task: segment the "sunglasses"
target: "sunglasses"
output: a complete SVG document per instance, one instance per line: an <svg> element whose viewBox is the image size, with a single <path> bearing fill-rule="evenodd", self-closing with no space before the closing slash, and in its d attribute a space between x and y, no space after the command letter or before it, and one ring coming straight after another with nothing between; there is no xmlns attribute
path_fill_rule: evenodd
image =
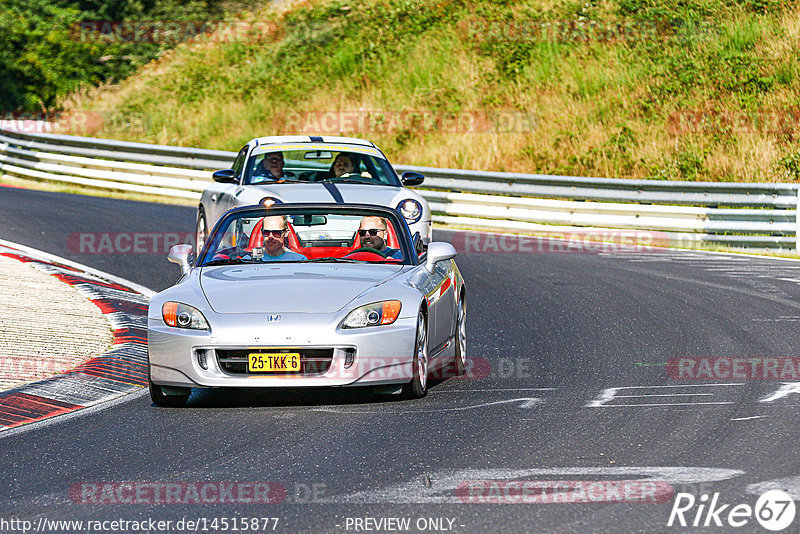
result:
<svg viewBox="0 0 800 534"><path fill-rule="evenodd" d="M272 157L274 158L267 158L267 161L270 163L279 163L283 162L283 160L282 158L278 158Z"/></svg>
<svg viewBox="0 0 800 534"><path fill-rule="evenodd" d="M265 236L269 236L270 235L274 237L278 237L282 236L285 231L286 230L262 230L262 234Z"/></svg>
<svg viewBox="0 0 800 534"><path fill-rule="evenodd" d="M359 229L358 232L359 236L365 236L368 232L370 236L375 236L379 233L377 232L381 232L386 231L382 229L373 228L369 229Z"/></svg>

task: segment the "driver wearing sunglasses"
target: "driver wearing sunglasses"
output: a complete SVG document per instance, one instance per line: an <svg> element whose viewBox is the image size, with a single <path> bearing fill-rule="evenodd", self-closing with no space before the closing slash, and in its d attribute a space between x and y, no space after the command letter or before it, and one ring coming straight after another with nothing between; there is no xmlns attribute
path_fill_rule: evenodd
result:
<svg viewBox="0 0 800 534"><path fill-rule="evenodd" d="M360 247L374 249L380 252L388 258L397 259L402 259L402 254L399 249L389 248L386 243L387 225L386 221L380 217L364 217L361 222L358 232L360 243Z"/></svg>
<svg viewBox="0 0 800 534"><path fill-rule="evenodd" d="M307 260L306 256L290 250L284 246L284 239L288 232L288 224L286 218L282 216L268 216L263 218L262 222L263 250L263 261L275 262L284 261L303 261Z"/></svg>

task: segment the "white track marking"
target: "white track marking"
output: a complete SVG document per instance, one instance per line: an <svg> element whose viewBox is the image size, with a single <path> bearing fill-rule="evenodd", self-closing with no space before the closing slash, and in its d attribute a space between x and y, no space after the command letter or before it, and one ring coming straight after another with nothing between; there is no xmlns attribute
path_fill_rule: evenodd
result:
<svg viewBox="0 0 800 534"><path fill-rule="evenodd" d="M800 382L786 382L781 384L779 388L771 394L759 400L758 403L769 403L786 397L792 394L800 394Z"/></svg>
<svg viewBox="0 0 800 534"><path fill-rule="evenodd" d="M660 397L664 397L687 396L713 396L713 393L676 393L672 394L654 394L632 395L618 395L614 398L637 398Z"/></svg>
<svg viewBox="0 0 800 534"><path fill-rule="evenodd" d="M688 406L711 405L725 405L734 404L734 401L721 401L717 402L703 402L689 403L691 402L683 403L643 403L619 405L600 405L596 407L613 408L650 407L677 406Z"/></svg>
<svg viewBox="0 0 800 534"><path fill-rule="evenodd" d="M0 245L5 246L19 250L28 254L32 257L63 264L89 273L101 278L124 285L133 289L149 298L157 293L153 290L140 285L125 279L61 257L23 245L6 240L0 239Z"/></svg>
<svg viewBox="0 0 800 534"><path fill-rule="evenodd" d="M453 393L472 392L494 392L517 391L555 391L559 388L499 388L497 389L468 389L446 390L438 390L429 392L429 396L431 394Z"/></svg>
<svg viewBox="0 0 800 534"><path fill-rule="evenodd" d="M124 403L132 401L149 393L147 388L142 388L101 403L64 414L16 427L7 429L0 432L0 439L11 437L33 430L37 430L50 425L57 424L81 417L94 414Z"/></svg>
<svg viewBox="0 0 800 534"><path fill-rule="evenodd" d="M310 411L325 412L343 414L371 414L380 413L381 415L388 414L401 414L403 415L417 413L436 413L450 411L461 411L480 408L495 405L519 402L523 403L518 406L518 408L527 409L533 408L544 402L543 399L532 397L525 397L521 398L517 398L452 408L443 408L432 410L418 410L410 409L406 410L388 411L382 409L374 410L354 410L342 409L334 407L325 407L311 408Z"/></svg>
<svg viewBox="0 0 800 534"><path fill-rule="evenodd" d="M737 386L742 386L742 383L726 383L722 384L697 384L675 385L633 386L625 386L603 389L598 397L583 406L587 408L612 407L630 407L706 405L734 404L730 401L706 402L699 402L691 403L687 402L673 403L655 403L645 404L641 403L631 404L607 404L616 399L623 398L677 397L694 396L713 396L715 393L688 393L684 392L664 393L646 393L627 395L618 395L619 392L625 390L641 390L639 389L669 390L675 388L689 388Z"/></svg>
<svg viewBox="0 0 800 534"><path fill-rule="evenodd" d="M25 432L38 429L53 424L57 424L96 413L120 404L134 400L149 393L146 388L135 390L96 404L64 414L12 428L1 427L0 439L15 436ZM140 293L149 299L157 292L125 279L49 253L6 240L0 239L0 246L4 246L24 253L32 258L61 264L71 267L95 277L120 284L128 287ZM127 294L126 298L130 299L133 295ZM80 290L80 286L72 286ZM82 275L79 271L76 275Z"/></svg>
<svg viewBox="0 0 800 534"><path fill-rule="evenodd" d="M671 388L694 387L706 387L729 386L743 386L745 383L722 383L718 384L687 384L665 385L632 386L625 386L614 388L613 389L621 390L630 389L646 389Z"/></svg>
<svg viewBox="0 0 800 534"><path fill-rule="evenodd" d="M751 484L746 487L746 493L754 495L760 495L766 491L776 489L781 490L789 494L793 500L800 500L800 476L794 476Z"/></svg>

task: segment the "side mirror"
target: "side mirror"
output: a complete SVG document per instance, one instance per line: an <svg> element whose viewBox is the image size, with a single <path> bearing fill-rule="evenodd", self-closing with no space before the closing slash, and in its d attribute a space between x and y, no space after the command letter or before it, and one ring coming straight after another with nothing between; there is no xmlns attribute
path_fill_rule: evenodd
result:
<svg viewBox="0 0 800 534"><path fill-rule="evenodd" d="M404 186L414 186L421 185L423 182L425 177L422 174L415 172L408 171L403 173L401 177L401 181Z"/></svg>
<svg viewBox="0 0 800 534"><path fill-rule="evenodd" d="M444 242L431 242L428 246L425 267L430 272L434 271L436 262L453 259L458 253L451 243Z"/></svg>
<svg viewBox="0 0 800 534"><path fill-rule="evenodd" d="M194 248L188 244L179 244L171 247L168 254L168 261L178 264L181 268L182 274L187 274L190 268L190 259Z"/></svg>
<svg viewBox="0 0 800 534"><path fill-rule="evenodd" d="M215 171L212 175L213 180L217 182L224 183L236 183L237 180L236 173L233 169L227 169Z"/></svg>

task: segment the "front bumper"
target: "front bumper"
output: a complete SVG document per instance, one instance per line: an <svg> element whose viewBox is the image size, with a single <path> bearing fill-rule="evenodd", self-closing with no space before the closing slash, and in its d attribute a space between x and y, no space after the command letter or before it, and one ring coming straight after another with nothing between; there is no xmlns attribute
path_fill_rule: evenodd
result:
<svg viewBox="0 0 800 534"><path fill-rule="evenodd" d="M161 319L148 318L148 351L151 381L160 385L187 387L306 387L374 385L408 383L411 379L416 329L416 317L400 318L392 325L352 329L339 329L340 314L281 314L280 323L268 324L266 314L227 314L208 317L212 331L185 330L166 326ZM229 350L293 352L310 349L333 350L330 365L325 372L305 374L246 374L228 372L220 362L218 351ZM206 370L201 365L201 352L205 356Z"/></svg>

